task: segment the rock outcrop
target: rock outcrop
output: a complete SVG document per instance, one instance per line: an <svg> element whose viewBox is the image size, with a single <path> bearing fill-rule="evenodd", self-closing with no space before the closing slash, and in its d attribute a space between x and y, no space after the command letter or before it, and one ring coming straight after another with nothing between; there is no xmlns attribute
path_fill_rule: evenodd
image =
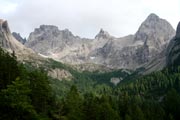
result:
<svg viewBox="0 0 180 120"><path fill-rule="evenodd" d="M177 27L176 34L176 38L179 39L180 37L180 22L179 22Z"/></svg>
<svg viewBox="0 0 180 120"><path fill-rule="evenodd" d="M157 51L162 51L168 44L171 38L175 35L175 31L169 23L165 20L160 18L156 15L154 14L150 14L147 19L142 23L139 29L135 35L134 43L135 42L142 42L148 46L149 46L150 52Z"/></svg>
<svg viewBox="0 0 180 120"><path fill-rule="evenodd" d="M141 25L135 35L131 35L121 38L116 38L108 41L103 47L96 50L95 52L91 52L91 56L95 57L94 58L92 62L95 62L96 64L101 63L112 68L125 68L134 69L140 67L148 67L156 66L155 64L161 65L160 69L165 66L165 50L167 47L171 38L174 36L175 32L171 25L165 20L160 18L156 15L154 14L150 14L147 18ZM150 62L153 61L155 62Z"/></svg>
<svg viewBox="0 0 180 120"><path fill-rule="evenodd" d="M63 30L59 30L58 27L50 25L41 25L40 28L36 28L34 32L31 33L29 37L27 42L25 43L25 47L26 46L34 50L34 51L46 56L69 63L73 62L74 63L80 63L85 60L86 53L88 52L87 50L89 49L87 43L91 41L89 40L79 38L81 37L75 36L67 29Z"/></svg>
<svg viewBox="0 0 180 120"><path fill-rule="evenodd" d="M41 66L49 61L50 63L49 59L44 58L36 53L32 50L26 47L13 37L13 35L12 35L8 25L8 22L1 19L0 20L0 47L1 47L5 50L11 53L14 52L17 58L20 62L27 62L32 64L32 66L37 67ZM67 71L63 69L58 68L52 69L54 68L47 68L51 70L47 71L49 76L51 76L53 78L61 80L63 79L70 80L72 79L72 75ZM68 34L67 36L69 36Z"/></svg>
<svg viewBox="0 0 180 120"><path fill-rule="evenodd" d="M71 80L73 77L70 72L63 69L59 69L55 68L57 69L53 69L49 71L48 70L48 75L52 77L53 78L61 80Z"/></svg>
<svg viewBox="0 0 180 120"><path fill-rule="evenodd" d="M100 29L100 31L95 37L95 39L107 39L114 38L111 36L110 35L107 31L105 31L102 29Z"/></svg>
<svg viewBox="0 0 180 120"><path fill-rule="evenodd" d="M102 29L100 31L95 37L94 39L88 39L82 38L75 36L68 30L59 30L56 26L48 25L43 25L39 27L41 28L36 28L35 31L30 34L28 41L24 44L28 47L41 54L69 64L83 64L90 63L104 65L111 68L122 68L135 69L142 66L150 63L154 59L158 59L158 56L161 55L163 59L165 56L165 50L171 38L175 35L175 31L169 23L165 20L160 18L154 14L150 14L147 18L141 25L135 35L131 35L120 38L116 38L112 36L107 32Z"/></svg>
<svg viewBox="0 0 180 120"><path fill-rule="evenodd" d="M166 62L168 66L174 66L176 67L180 65L180 21L177 27L176 34L170 42L170 43L167 49L167 55Z"/></svg>
<svg viewBox="0 0 180 120"><path fill-rule="evenodd" d="M26 38L22 38L20 34L20 33L13 32L12 34L16 40L18 40L20 43L25 44L26 40Z"/></svg>
<svg viewBox="0 0 180 120"><path fill-rule="evenodd" d="M16 51L20 49L23 49L23 47L12 35L9 28L8 23L7 21L0 19L0 46L10 51Z"/></svg>
<svg viewBox="0 0 180 120"><path fill-rule="evenodd" d="M14 52L17 57L18 60L21 61L38 61L42 59L39 55L29 48L26 47L13 37L13 36L9 28L8 22L5 20L0 19L0 47L1 47L5 50L11 53Z"/></svg>

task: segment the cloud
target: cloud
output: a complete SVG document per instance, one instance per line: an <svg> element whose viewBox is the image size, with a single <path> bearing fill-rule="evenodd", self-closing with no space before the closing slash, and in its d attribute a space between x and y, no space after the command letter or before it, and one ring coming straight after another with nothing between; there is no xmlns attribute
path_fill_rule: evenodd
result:
<svg viewBox="0 0 180 120"><path fill-rule="evenodd" d="M180 11L179 0L165 0L167 1L161 0L153 0L149 1L145 0L0 0L0 16L4 19L8 19L12 31L20 32L22 35L27 37L29 33L42 24L48 24L55 25L59 27L59 29L63 29L67 28L71 31L76 35L83 37L87 37L92 38L99 32L100 28L107 30L111 34L115 36L122 36L135 33L142 22L151 12L155 13L161 17L166 19L175 27L180 19L179 16ZM6 12L1 12L4 10Z"/></svg>
<svg viewBox="0 0 180 120"><path fill-rule="evenodd" d="M17 3L12 3L8 1L4 1L3 4L0 4L0 14L8 14L12 12L14 12L18 5Z"/></svg>

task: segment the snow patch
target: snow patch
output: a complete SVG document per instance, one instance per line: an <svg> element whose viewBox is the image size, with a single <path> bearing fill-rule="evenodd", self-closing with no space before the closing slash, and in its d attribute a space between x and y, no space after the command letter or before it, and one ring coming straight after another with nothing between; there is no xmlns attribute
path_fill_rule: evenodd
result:
<svg viewBox="0 0 180 120"><path fill-rule="evenodd" d="M38 55L41 55L39 56L46 58L50 58L48 56L38 53Z"/></svg>
<svg viewBox="0 0 180 120"><path fill-rule="evenodd" d="M93 56L89 58L92 60L94 60L96 58Z"/></svg>

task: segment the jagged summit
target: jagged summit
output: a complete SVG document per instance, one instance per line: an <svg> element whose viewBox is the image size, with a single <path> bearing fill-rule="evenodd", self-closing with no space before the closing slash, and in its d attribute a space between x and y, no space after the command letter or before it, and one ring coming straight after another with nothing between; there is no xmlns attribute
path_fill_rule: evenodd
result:
<svg viewBox="0 0 180 120"><path fill-rule="evenodd" d="M24 47L21 45L22 44L18 42L12 35L9 28L8 23L6 20L0 19L0 46L10 51L14 51L18 49L22 49Z"/></svg>
<svg viewBox="0 0 180 120"><path fill-rule="evenodd" d="M101 28L99 32L95 37L95 39L101 39L99 38L107 39L111 37L107 31L105 31Z"/></svg>
<svg viewBox="0 0 180 120"><path fill-rule="evenodd" d="M74 64L90 63L101 64L113 68L122 68L135 69L140 66L150 62L154 59L157 59L157 63L160 55L164 57L164 53L162 53L165 49L171 38L175 35L175 31L169 23L165 20L161 18L154 14L150 14L144 21L139 28L135 35L128 36L120 38L116 38L110 35L106 30L100 29L99 33L95 37L95 39L85 39L78 37L74 36L69 30L59 30L58 27L52 26L43 25L39 28L30 34L29 38L25 45L28 47L41 54L55 59L65 63ZM162 63L160 67L163 67Z"/></svg>
<svg viewBox="0 0 180 120"><path fill-rule="evenodd" d="M61 31L63 34L64 39L65 38L69 38L70 36L73 37L74 37L74 36L70 30L69 29L65 29Z"/></svg>
<svg viewBox="0 0 180 120"><path fill-rule="evenodd" d="M48 31L49 30L54 31L52 30L57 31L61 31L65 33L72 34L72 33L69 29L59 30L59 28L57 26L53 25L40 25L40 27L35 29L36 30Z"/></svg>
<svg viewBox="0 0 180 120"><path fill-rule="evenodd" d="M141 41L147 43L149 47L150 46L155 46L155 48L161 48L162 46L163 45L168 43L171 38L175 35L175 31L168 21L167 21L164 19L159 18L158 16L154 14L150 14L141 25L135 35L135 42L137 41Z"/></svg>
<svg viewBox="0 0 180 120"><path fill-rule="evenodd" d="M22 38L20 34L20 33L13 32L12 34L15 38L17 40L23 44L26 42L26 38Z"/></svg>
<svg viewBox="0 0 180 120"><path fill-rule="evenodd" d="M39 28L35 28L34 32L32 33L35 34L41 34L39 33L44 34L49 34L46 36L53 35L56 37L61 34L62 37L67 38L71 36L72 38L74 36L71 31L67 30L69 29L59 30L60 29L56 26L52 25L40 25L40 27Z"/></svg>
<svg viewBox="0 0 180 120"><path fill-rule="evenodd" d="M151 13L147 18L146 20L149 21L156 21L160 19L159 16L153 13Z"/></svg>
<svg viewBox="0 0 180 120"><path fill-rule="evenodd" d="M59 55L53 53L60 51L61 51L68 46L69 47L73 45L77 44L82 40L78 37L73 35L72 32L67 29L61 30L59 30L57 26L51 25L41 25L40 27L35 29L33 33L32 31L29 36L28 40L25 44L25 46L26 46L34 50L34 51L47 56L48 55L58 56ZM60 54L61 56L64 54Z"/></svg>
<svg viewBox="0 0 180 120"><path fill-rule="evenodd" d="M15 56L16 55L18 60L23 61L29 60L31 61L33 57L33 60L38 60L42 58L38 56L35 52L28 48L27 48L17 40L14 37L11 32L9 28L8 22L6 20L0 19L0 47L1 47L5 50L11 53L14 52L15 52Z"/></svg>
<svg viewBox="0 0 180 120"><path fill-rule="evenodd" d="M9 30L8 22L6 20L0 19L0 30L1 32L5 32L10 33L10 28Z"/></svg>
<svg viewBox="0 0 180 120"><path fill-rule="evenodd" d="M54 29L58 30L58 27L53 25L40 25L39 29L40 28L42 30L50 29Z"/></svg>
<svg viewBox="0 0 180 120"><path fill-rule="evenodd" d="M59 33L59 30L57 26L51 25L40 25L39 28L35 28L34 33L35 34L39 34L43 32L50 33L52 33L52 31L55 35L58 31ZM30 34L31 34L31 33L30 32Z"/></svg>

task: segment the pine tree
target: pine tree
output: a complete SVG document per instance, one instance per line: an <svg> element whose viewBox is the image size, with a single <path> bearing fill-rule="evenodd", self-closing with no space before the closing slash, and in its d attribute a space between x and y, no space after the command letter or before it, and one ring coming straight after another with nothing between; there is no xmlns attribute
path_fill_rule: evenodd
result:
<svg viewBox="0 0 180 120"><path fill-rule="evenodd" d="M29 89L28 82L24 80L20 80L18 77L16 80L12 82L12 84L7 86L7 89L3 89L0 94L0 101L1 99L0 106L0 112L2 115L1 114L0 119L7 119L5 120L15 119L19 120L21 119L26 120L37 119L37 115L35 109L34 111L34 107L31 104L31 100L29 96L31 90Z"/></svg>
<svg viewBox="0 0 180 120"><path fill-rule="evenodd" d="M73 85L70 90L66 97L65 102L65 109L67 114L67 118L71 120L71 119L76 120L81 120L83 118L82 105L83 103L82 98L79 94L78 90L77 90L76 86Z"/></svg>

